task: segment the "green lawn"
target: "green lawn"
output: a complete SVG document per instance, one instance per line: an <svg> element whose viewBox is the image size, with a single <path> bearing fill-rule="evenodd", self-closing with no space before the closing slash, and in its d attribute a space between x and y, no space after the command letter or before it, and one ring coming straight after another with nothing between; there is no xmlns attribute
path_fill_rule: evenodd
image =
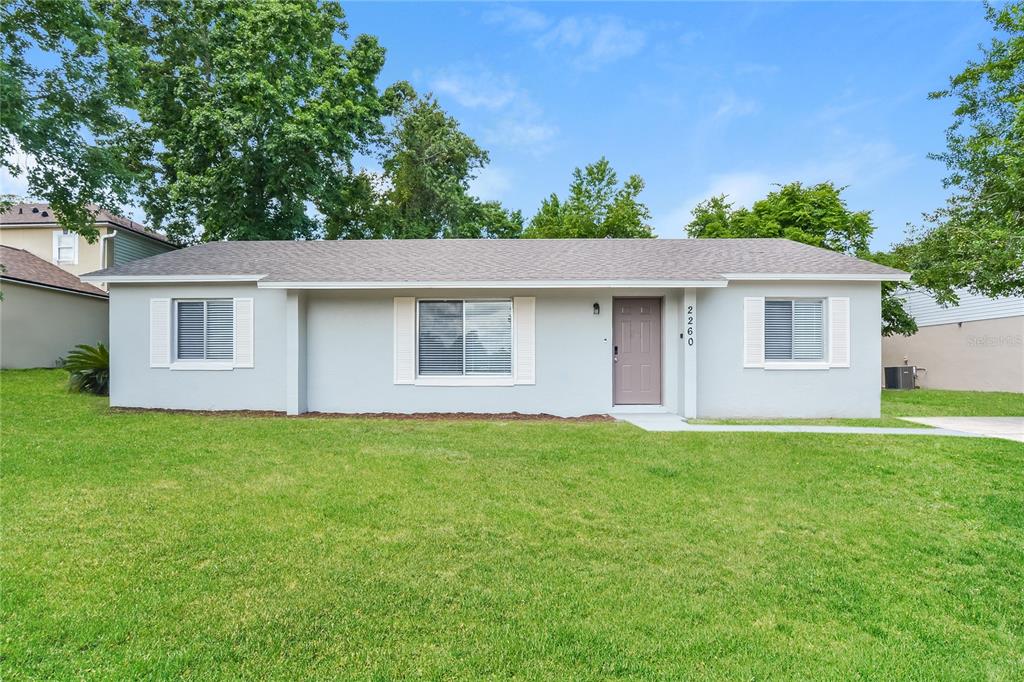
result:
<svg viewBox="0 0 1024 682"><path fill-rule="evenodd" d="M882 390L882 412L884 416L899 417L960 416L1024 416L1024 395L1019 393L999 392L983 392L922 389L909 391Z"/></svg>
<svg viewBox="0 0 1024 682"><path fill-rule="evenodd" d="M889 427L902 428L929 428L921 424L905 421L901 417L956 416L1024 416L1024 394L1001 392L981 392L923 389L914 391L882 390L881 395L881 419L746 419L690 420L697 424L780 424Z"/></svg>
<svg viewBox="0 0 1024 682"><path fill-rule="evenodd" d="M2 655L2 679L249 678L605 679L609 678L1020 679L1024 676L1024 445L1001 440L789 434L646 433L623 423L455 422L273 418L108 412L103 399L66 394L58 370L0 374Z"/></svg>

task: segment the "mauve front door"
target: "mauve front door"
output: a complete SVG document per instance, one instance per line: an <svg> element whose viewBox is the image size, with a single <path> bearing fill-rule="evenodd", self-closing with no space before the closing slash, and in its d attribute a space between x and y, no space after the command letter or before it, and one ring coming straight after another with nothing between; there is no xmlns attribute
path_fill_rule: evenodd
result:
<svg viewBox="0 0 1024 682"><path fill-rule="evenodd" d="M625 405L661 404L661 299L617 298L613 300L613 374L614 404Z"/></svg>

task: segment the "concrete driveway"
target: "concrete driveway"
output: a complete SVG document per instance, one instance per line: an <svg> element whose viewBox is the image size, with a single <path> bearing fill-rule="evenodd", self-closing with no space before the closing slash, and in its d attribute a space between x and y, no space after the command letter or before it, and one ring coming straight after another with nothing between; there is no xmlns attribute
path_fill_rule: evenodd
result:
<svg viewBox="0 0 1024 682"><path fill-rule="evenodd" d="M905 421L923 424L937 428L977 434L984 436L1007 439L1024 443L1024 417L938 417L916 418L903 417Z"/></svg>

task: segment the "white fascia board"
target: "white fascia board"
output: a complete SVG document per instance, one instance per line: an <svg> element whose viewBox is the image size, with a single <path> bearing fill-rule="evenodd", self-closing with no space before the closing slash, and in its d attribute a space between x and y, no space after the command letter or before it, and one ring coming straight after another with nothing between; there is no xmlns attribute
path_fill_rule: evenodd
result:
<svg viewBox="0 0 1024 682"><path fill-rule="evenodd" d="M727 286L727 280L717 280L691 281L665 280L661 281L641 280L577 280L511 281L451 281L345 282L330 281L318 282L258 282L258 288L281 289L358 289L362 290L385 289L568 289L591 288L680 288L688 287L699 288L718 288Z"/></svg>
<svg viewBox="0 0 1024 682"><path fill-rule="evenodd" d="M723 273L723 277L730 281L865 281L910 281L911 276L909 273L891 274L786 274L760 273Z"/></svg>
<svg viewBox="0 0 1024 682"><path fill-rule="evenodd" d="M230 275L125 275L117 276L89 274L80 277L81 280L86 282L138 284L155 283L205 283L228 282L256 282L267 275L264 274Z"/></svg>

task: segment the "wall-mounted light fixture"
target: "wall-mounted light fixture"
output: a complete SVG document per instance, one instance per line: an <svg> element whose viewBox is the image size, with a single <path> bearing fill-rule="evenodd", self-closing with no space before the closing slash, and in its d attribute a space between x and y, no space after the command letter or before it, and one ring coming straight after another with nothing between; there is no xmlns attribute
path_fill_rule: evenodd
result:
<svg viewBox="0 0 1024 682"><path fill-rule="evenodd" d="M600 313L600 307L599 303L595 302L593 305L593 314L595 315L599 315Z"/></svg>

